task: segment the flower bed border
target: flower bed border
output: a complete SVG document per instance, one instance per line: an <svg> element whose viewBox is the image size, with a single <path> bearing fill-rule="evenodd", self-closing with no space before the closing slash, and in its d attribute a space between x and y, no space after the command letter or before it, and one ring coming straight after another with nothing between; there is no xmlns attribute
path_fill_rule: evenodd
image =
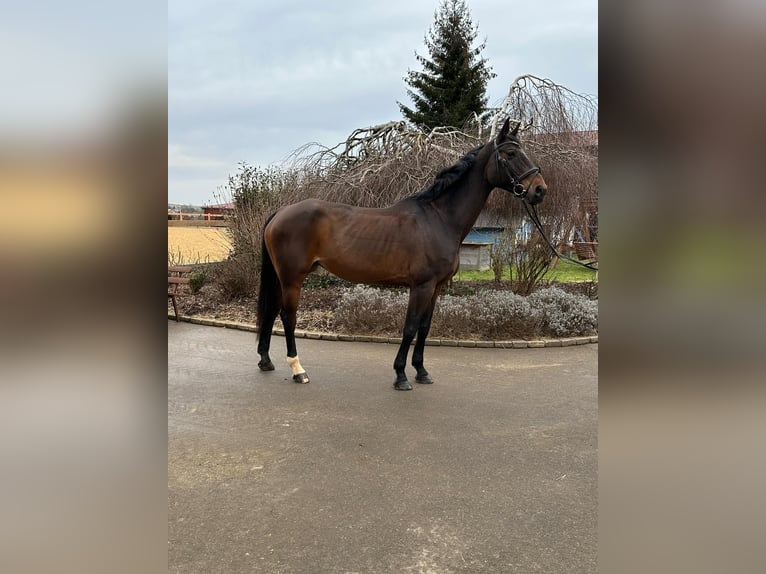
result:
<svg viewBox="0 0 766 574"><path fill-rule="evenodd" d="M427 346L498 348L508 349L556 347L569 346L598 343L598 335L588 336L526 340L460 340L441 338L429 338L425 341ZM300 330L295 330L295 338L301 338L334 341L385 343L400 345L402 337L394 337L370 335L352 335ZM209 326L228 328L246 331L258 332L255 324L201 317L193 317L183 315L177 318L183 322ZM275 328L272 333L279 336L284 336L284 330ZM168 319L175 320L175 316L168 312Z"/></svg>

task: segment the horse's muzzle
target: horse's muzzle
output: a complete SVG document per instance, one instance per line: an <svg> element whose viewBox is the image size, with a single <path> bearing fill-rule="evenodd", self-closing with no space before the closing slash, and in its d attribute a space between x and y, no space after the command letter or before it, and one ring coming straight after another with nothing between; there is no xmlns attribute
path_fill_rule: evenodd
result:
<svg viewBox="0 0 766 574"><path fill-rule="evenodd" d="M543 199L547 192L547 187L542 185L538 185L534 187L534 192L528 196L528 200L529 204L534 205L541 203Z"/></svg>

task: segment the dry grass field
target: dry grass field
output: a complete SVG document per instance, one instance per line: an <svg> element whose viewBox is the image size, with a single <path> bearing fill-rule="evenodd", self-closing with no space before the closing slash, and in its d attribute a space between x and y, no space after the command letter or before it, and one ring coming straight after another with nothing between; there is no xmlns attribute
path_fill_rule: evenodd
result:
<svg viewBox="0 0 766 574"><path fill-rule="evenodd" d="M210 227L168 227L168 262L175 264L188 264L214 262L224 260L228 255L232 246L226 229Z"/></svg>

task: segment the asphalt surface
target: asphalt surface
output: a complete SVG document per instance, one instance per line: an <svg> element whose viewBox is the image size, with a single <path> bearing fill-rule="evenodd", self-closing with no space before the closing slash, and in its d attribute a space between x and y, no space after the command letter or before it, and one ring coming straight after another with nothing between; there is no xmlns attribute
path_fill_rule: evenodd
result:
<svg viewBox="0 0 766 574"><path fill-rule="evenodd" d="M418 385L410 393L393 390L395 345L298 340L299 355L313 382L307 385L294 384L284 357L284 338L274 336L271 355L278 369L267 374L257 370L256 333L168 321L168 398L169 572L190 573L488 573L597 573L597 344L556 348L514 349L426 347L425 361L436 384Z"/></svg>

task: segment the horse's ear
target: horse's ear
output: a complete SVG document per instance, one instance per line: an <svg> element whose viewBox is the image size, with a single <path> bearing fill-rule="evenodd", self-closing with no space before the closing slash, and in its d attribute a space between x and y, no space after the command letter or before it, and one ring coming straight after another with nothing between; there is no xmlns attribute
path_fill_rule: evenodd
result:
<svg viewBox="0 0 766 574"><path fill-rule="evenodd" d="M510 122L510 118L507 118L502 127L496 139L496 143L499 145L506 139L509 131Z"/></svg>
<svg viewBox="0 0 766 574"><path fill-rule="evenodd" d="M516 138L521 124L521 122L517 122L513 130L510 135L512 136L510 137Z"/></svg>

